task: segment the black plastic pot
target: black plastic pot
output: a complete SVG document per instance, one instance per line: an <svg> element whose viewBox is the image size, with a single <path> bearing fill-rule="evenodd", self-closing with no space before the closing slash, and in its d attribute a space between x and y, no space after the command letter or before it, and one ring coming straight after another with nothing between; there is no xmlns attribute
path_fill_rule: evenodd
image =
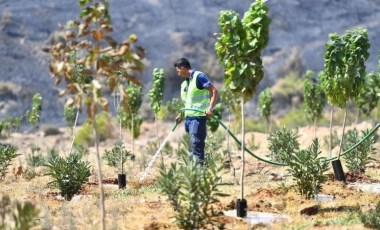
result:
<svg viewBox="0 0 380 230"><path fill-rule="evenodd" d="M342 165L340 160L334 160L333 162L332 160L333 172L334 170L335 179L339 181L345 181L345 175L343 170Z"/></svg>
<svg viewBox="0 0 380 230"><path fill-rule="evenodd" d="M237 199L236 207L237 211L237 217L239 217L243 218L247 216L247 201L244 199Z"/></svg>
<svg viewBox="0 0 380 230"><path fill-rule="evenodd" d="M126 186L126 174L118 174L118 183L119 189L124 189Z"/></svg>

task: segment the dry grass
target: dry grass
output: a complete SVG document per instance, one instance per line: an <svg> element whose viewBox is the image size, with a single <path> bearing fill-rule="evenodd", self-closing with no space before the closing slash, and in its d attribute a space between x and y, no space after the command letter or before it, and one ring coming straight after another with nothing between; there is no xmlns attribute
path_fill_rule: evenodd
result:
<svg viewBox="0 0 380 230"><path fill-rule="evenodd" d="M289 215L292 219L285 223L250 225L245 220L222 216L218 219L225 224L226 229L366 229L354 217L357 210L370 208L379 200L378 195L359 191L340 182L336 182L331 179L324 185L321 193L335 196L334 202L320 202L313 200L307 200L297 194L291 186L292 182L291 178L286 177L286 168L263 163L247 154L246 159L246 175L244 183L245 198L247 199L249 211L269 212ZM140 165L142 161L139 154L149 141L155 141L154 124L145 123L142 129L142 135L136 142L135 153L138 159L133 162L127 162L126 169L128 177L127 188L119 191L116 184L105 184L105 199L107 229L177 229L171 218L174 213L166 198L160 194L155 184L155 179L157 175L157 165L161 161L159 157L150 174L142 184L138 179L144 168ZM54 229L99 229L99 194L95 175L91 176L90 183L86 184L82 190L80 199L71 201L64 201L57 199L57 191L46 185L51 179L47 176L43 176L43 170L39 170L41 175L29 181L21 177L16 178L11 172L1 183L0 194L9 194L12 199L33 201L41 211L40 225ZM25 170L26 166L25 156L30 152L32 144L38 145L44 151L53 147L57 149L61 155L68 151L71 138L68 129L62 129L62 135L42 137L40 133L28 134L15 133L5 142L17 145L21 156L14 161L14 167L22 166ZM224 181L233 184L224 186L222 191L231 195L223 199L217 207L220 211L234 208L235 200L240 197L240 186L236 184L240 176L240 162L238 158L239 151L233 148L232 153L236 176L232 175L229 169L225 169ZM264 157L268 154L267 147L266 134L248 133L247 138L251 135L255 135L255 143L260 144L260 148L254 152ZM310 126L298 129L299 140L303 149L311 143L313 130ZM372 180L380 180L379 162L371 164L366 173ZM319 213L311 216L304 216L300 214L300 209L319 204ZM117 171L113 168L103 165L104 178L116 178ZM169 141L176 147L180 137L183 133L183 127L179 127ZM171 128L172 124L160 123L161 136L166 135ZM107 140L101 143L101 152L112 147L114 140ZM318 137L328 136L328 129L321 127L318 131ZM94 148L90 146L90 155L85 158L94 164ZM164 156L165 165L171 162L175 159L174 154ZM126 135L126 148L131 149L130 135ZM148 162L153 156L149 155L147 158ZM364 123L361 128L368 128Z"/></svg>

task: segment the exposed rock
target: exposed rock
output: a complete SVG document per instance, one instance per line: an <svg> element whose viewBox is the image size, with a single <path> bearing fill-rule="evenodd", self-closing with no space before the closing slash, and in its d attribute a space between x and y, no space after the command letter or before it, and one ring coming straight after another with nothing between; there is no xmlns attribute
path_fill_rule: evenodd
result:
<svg viewBox="0 0 380 230"><path fill-rule="evenodd" d="M61 134L61 132L58 127L51 125L43 125L41 128L43 132L43 136L57 135Z"/></svg>
<svg viewBox="0 0 380 230"><path fill-rule="evenodd" d="M310 216L311 215L315 215L319 212L319 208L321 208L317 205L312 205L314 206L307 207L300 210L299 213L302 215L306 215Z"/></svg>

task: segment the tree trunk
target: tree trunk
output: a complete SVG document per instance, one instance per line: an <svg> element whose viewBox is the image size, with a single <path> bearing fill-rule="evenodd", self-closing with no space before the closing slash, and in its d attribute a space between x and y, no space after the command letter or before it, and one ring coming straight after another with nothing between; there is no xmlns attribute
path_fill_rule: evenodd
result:
<svg viewBox="0 0 380 230"><path fill-rule="evenodd" d="M121 174L124 174L124 156L123 152L124 152L123 150L125 149L120 148L120 157L121 161L120 164L121 170ZM120 139L121 143L123 143L123 136L122 129L121 118L120 121L120 127L119 125Z"/></svg>
<svg viewBox="0 0 380 230"><path fill-rule="evenodd" d="M241 190L241 200L245 199L244 198L244 182L245 164L245 126L244 107L244 101L242 97L241 100L241 111L242 127L242 131L241 154L241 176L240 180Z"/></svg>
<svg viewBox="0 0 380 230"><path fill-rule="evenodd" d="M95 116L92 120L93 124L93 132L96 149L96 157L98 168L98 178L99 182L100 198L100 204L99 209L100 207L101 223L101 229L104 230L105 230L105 211L104 192L102 178L102 174L100 158L99 149L99 141L98 137L96 121Z"/></svg>
<svg viewBox="0 0 380 230"><path fill-rule="evenodd" d="M316 124L317 120L318 119L314 118L314 123L313 121L314 129L314 140L316 137L317 125Z"/></svg>
<svg viewBox="0 0 380 230"><path fill-rule="evenodd" d="M358 107L355 119L355 126L357 126L359 120L360 114L360 110Z"/></svg>
<svg viewBox="0 0 380 230"><path fill-rule="evenodd" d="M226 131L227 137L227 151L229 159L229 165L231 173L234 177L235 183L237 183L235 177L235 168L233 166L231 154L230 147L230 140L228 131ZM229 113L228 119L229 119L228 129L229 131L231 127L230 122L231 124L231 116Z"/></svg>
<svg viewBox="0 0 380 230"><path fill-rule="evenodd" d="M132 122L131 126L132 128L131 127L132 133L132 155L134 155L134 114L132 114Z"/></svg>
<svg viewBox="0 0 380 230"><path fill-rule="evenodd" d="M76 136L76 130L77 122L79 115L79 109L77 109L77 111L76 116L73 128L73 138L69 151L69 155L71 154L75 140Z"/></svg>
<svg viewBox="0 0 380 230"><path fill-rule="evenodd" d="M157 148L161 147L160 146L160 141L159 132L157 120L157 119L156 115L154 119L155 123L156 132L157 140ZM161 162L164 163L164 157L162 153L161 156Z"/></svg>
<svg viewBox="0 0 380 230"><path fill-rule="evenodd" d="M344 138L345 130L346 123L347 111L347 105L345 105L344 121L343 122L342 134L340 144L338 158L339 161L340 157L342 150Z"/></svg>
<svg viewBox="0 0 380 230"><path fill-rule="evenodd" d="M331 159L332 153L332 130L333 114L333 106L331 106L330 121L330 126L329 131L330 129L329 144L329 156Z"/></svg>

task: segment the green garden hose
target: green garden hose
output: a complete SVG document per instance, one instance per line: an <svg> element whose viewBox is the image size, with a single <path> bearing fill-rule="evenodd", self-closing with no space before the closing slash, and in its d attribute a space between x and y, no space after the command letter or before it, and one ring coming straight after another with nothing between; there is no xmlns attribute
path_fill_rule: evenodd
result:
<svg viewBox="0 0 380 230"><path fill-rule="evenodd" d="M341 155L342 156L350 152L371 136L380 126L380 123L378 123L366 136L354 145L349 149L343 152ZM251 155L257 159L264 162L275 165L283 166L287 166L287 164L272 161L268 159L264 159L264 158L258 156L244 146L245 151L246 151ZM242 143L237 138L226 126L223 122L214 116L213 115L213 119L216 119L218 122L229 134L236 142L239 146L242 146ZM202 110L190 108L182 108L181 111L185 111L186 110L190 111L203 112ZM337 159L337 157L330 157L332 158L327 158L326 161L332 161ZM173 131L174 131L178 124L175 124L175 125L172 130Z"/></svg>

